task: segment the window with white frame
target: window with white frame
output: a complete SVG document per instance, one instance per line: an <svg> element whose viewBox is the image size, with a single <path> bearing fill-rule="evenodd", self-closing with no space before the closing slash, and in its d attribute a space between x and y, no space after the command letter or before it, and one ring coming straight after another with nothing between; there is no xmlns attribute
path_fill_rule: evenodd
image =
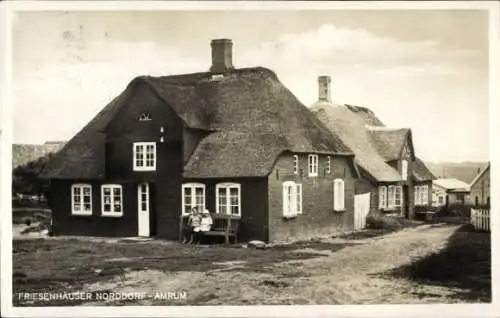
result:
<svg viewBox="0 0 500 318"><path fill-rule="evenodd" d="M408 176L408 162L407 160L403 160L401 161L401 165L402 173L401 171L402 176L402 180L407 180Z"/></svg>
<svg viewBox="0 0 500 318"><path fill-rule="evenodd" d="M205 210L205 185L201 183L186 183L182 185L182 214L186 215L190 213L194 207L197 207L199 212Z"/></svg>
<svg viewBox="0 0 500 318"><path fill-rule="evenodd" d="M299 159L298 155L293 155L293 174L297 175L299 171Z"/></svg>
<svg viewBox="0 0 500 318"><path fill-rule="evenodd" d="M294 181L287 181L283 183L283 217L293 217L297 215L302 213L302 184L295 183Z"/></svg>
<svg viewBox="0 0 500 318"><path fill-rule="evenodd" d="M387 205L387 187L385 186L380 186L379 189L379 208L385 208Z"/></svg>
<svg viewBox="0 0 500 318"><path fill-rule="evenodd" d="M134 171L154 171L156 168L156 142L137 142L133 144L133 163Z"/></svg>
<svg viewBox="0 0 500 318"><path fill-rule="evenodd" d="M345 208L345 189L344 180L340 179L335 179L334 182L334 207L333 207L335 211L343 211Z"/></svg>
<svg viewBox="0 0 500 318"><path fill-rule="evenodd" d="M331 156L327 156L327 162L326 173L330 174L331 172Z"/></svg>
<svg viewBox="0 0 500 318"><path fill-rule="evenodd" d="M402 204L402 187L400 186L395 186L395 193L394 206L396 207L400 207Z"/></svg>
<svg viewBox="0 0 500 318"><path fill-rule="evenodd" d="M138 186L138 195L139 201L138 199L139 211L141 212L145 212L149 211L149 187L148 183L143 183Z"/></svg>
<svg viewBox="0 0 500 318"><path fill-rule="evenodd" d="M311 176L318 176L318 155L309 155L308 158L308 175Z"/></svg>
<svg viewBox="0 0 500 318"><path fill-rule="evenodd" d="M236 183L221 183L216 185L216 213L236 215L241 217L241 185Z"/></svg>
<svg viewBox="0 0 500 318"><path fill-rule="evenodd" d="M429 189L428 185L424 185L421 187L422 199L421 204L423 205L427 205L429 201Z"/></svg>
<svg viewBox="0 0 500 318"><path fill-rule="evenodd" d="M92 215L92 189L91 185L87 184L74 184L71 188L71 193L72 215Z"/></svg>
<svg viewBox="0 0 500 318"><path fill-rule="evenodd" d="M395 204L395 186L393 185L389 185L387 188L388 201L387 204L388 207L393 207Z"/></svg>
<svg viewBox="0 0 500 318"><path fill-rule="evenodd" d="M123 214L123 206L122 185L113 185L109 184L107 185L102 185L101 189L102 209L102 216L106 216L121 217Z"/></svg>

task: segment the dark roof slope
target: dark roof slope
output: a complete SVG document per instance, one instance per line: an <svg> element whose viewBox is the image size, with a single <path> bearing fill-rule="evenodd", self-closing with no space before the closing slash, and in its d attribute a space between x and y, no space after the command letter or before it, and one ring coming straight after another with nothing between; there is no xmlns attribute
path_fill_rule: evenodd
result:
<svg viewBox="0 0 500 318"><path fill-rule="evenodd" d="M488 162L488 163L484 169L471 181L470 186L473 187L487 171L489 174L490 166L490 162Z"/></svg>
<svg viewBox="0 0 500 318"><path fill-rule="evenodd" d="M136 78L129 86L135 83L144 83L168 105L173 108L188 127L202 129L212 132L202 140L189 159L184 170L184 177L230 177L263 176L269 173L278 155L284 151L352 155L352 151L345 145L339 137L332 133L283 85L272 71L264 68L236 69L220 79L212 79L209 72L181 75L157 77L144 76ZM127 89L107 106L80 132L75 136L61 152L60 158L43 173L50 178L104 178L104 142L106 127L123 105L130 90ZM82 167L82 152L86 155L83 159L88 167Z"/></svg>

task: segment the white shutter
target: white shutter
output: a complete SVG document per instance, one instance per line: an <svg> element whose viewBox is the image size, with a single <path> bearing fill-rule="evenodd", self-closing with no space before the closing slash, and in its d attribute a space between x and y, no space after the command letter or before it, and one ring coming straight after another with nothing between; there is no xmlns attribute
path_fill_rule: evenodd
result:
<svg viewBox="0 0 500 318"><path fill-rule="evenodd" d="M407 180L408 175L407 171L408 173L408 161L406 160L402 160L401 165L402 171L401 175L402 173L402 178L403 180Z"/></svg>
<svg viewBox="0 0 500 318"><path fill-rule="evenodd" d="M344 181L341 179L335 179L334 182L334 210L337 211L343 211L344 209L345 202L344 185Z"/></svg>

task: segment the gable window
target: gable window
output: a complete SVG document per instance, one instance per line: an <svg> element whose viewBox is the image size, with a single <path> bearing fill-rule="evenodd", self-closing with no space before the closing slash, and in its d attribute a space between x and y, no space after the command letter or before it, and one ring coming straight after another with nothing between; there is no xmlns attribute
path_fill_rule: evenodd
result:
<svg viewBox="0 0 500 318"><path fill-rule="evenodd" d="M139 121L150 121L151 119L151 115L148 113L145 112L141 113L139 117Z"/></svg>
<svg viewBox="0 0 500 318"><path fill-rule="evenodd" d="M102 185L101 189L102 209L102 216L122 217L123 213L123 208L122 185L111 185Z"/></svg>
<svg viewBox="0 0 500 318"><path fill-rule="evenodd" d="M302 213L302 184L295 183L294 181L287 181L283 183L283 217L293 217L297 215Z"/></svg>
<svg viewBox="0 0 500 318"><path fill-rule="evenodd" d="M298 155L293 155L293 174L297 175L299 170L299 160Z"/></svg>
<svg viewBox="0 0 500 318"><path fill-rule="evenodd" d="M327 160L326 173L330 174L331 172L331 156L327 156Z"/></svg>
<svg viewBox="0 0 500 318"><path fill-rule="evenodd" d="M216 213L236 215L241 217L241 188L240 184L234 183L221 183L216 185Z"/></svg>
<svg viewBox="0 0 500 318"><path fill-rule="evenodd" d="M308 175L311 177L313 177L318 175L318 155L309 155L308 158Z"/></svg>
<svg viewBox="0 0 500 318"><path fill-rule="evenodd" d="M401 171L402 176L402 180L407 180L408 176L408 162L407 160L403 160L401 161L401 165L402 173Z"/></svg>
<svg viewBox="0 0 500 318"><path fill-rule="evenodd" d="M382 208L380 209L387 207L387 187L385 186L380 186L379 189L379 208Z"/></svg>
<svg viewBox="0 0 500 318"><path fill-rule="evenodd" d="M134 171L154 171L156 168L156 142L137 142L133 144L133 154L134 164L133 162Z"/></svg>
<svg viewBox="0 0 500 318"><path fill-rule="evenodd" d="M85 184L74 184L71 188L71 197L72 215L92 215L92 190L91 185Z"/></svg>
<svg viewBox="0 0 500 318"><path fill-rule="evenodd" d="M335 179L334 182L334 207L333 207L335 211L343 211L345 208L345 193L344 180L340 179Z"/></svg>
<svg viewBox="0 0 500 318"><path fill-rule="evenodd" d="M193 207L197 207L199 212L205 210L205 185L201 183L186 183L182 185L182 214L185 215L189 214L192 211Z"/></svg>

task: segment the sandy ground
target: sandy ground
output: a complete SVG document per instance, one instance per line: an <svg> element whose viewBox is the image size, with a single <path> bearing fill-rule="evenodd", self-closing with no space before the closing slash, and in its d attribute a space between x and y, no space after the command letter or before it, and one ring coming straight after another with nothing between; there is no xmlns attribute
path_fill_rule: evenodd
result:
<svg viewBox="0 0 500 318"><path fill-rule="evenodd" d="M292 252L313 253L321 253L323 257L274 263L270 268L263 267L261 272L245 271L245 261L218 262L224 267L204 272L192 271L167 272L151 269L134 271L115 277L107 282L98 282L86 285L83 289L88 291L111 290L118 292L144 292L153 297L133 302L137 304L159 305L174 304L200 304L209 305L232 304L347 304L416 303L445 302L449 294L456 292L453 288L417 284L408 280L382 277L375 275L411 262L416 259L436 252L445 246L448 239L458 226L431 226L425 225L376 238L346 242L340 239L330 239L331 243L348 243L353 245L334 252L326 249L297 249ZM170 292L176 295L186 292L187 297L183 299L154 299L155 292ZM102 305L102 302L96 303L89 302L84 305Z"/></svg>

